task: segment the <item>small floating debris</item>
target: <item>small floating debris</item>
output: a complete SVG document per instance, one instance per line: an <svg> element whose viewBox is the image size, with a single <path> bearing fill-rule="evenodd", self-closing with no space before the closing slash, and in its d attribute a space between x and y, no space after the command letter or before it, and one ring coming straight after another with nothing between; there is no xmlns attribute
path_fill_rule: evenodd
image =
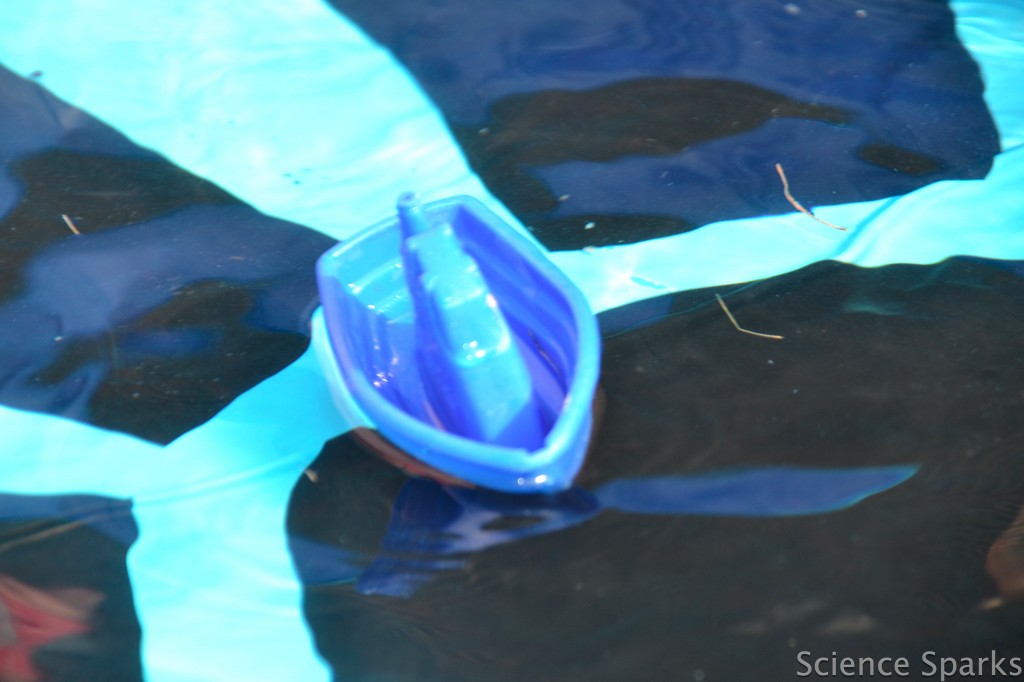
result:
<svg viewBox="0 0 1024 682"><path fill-rule="evenodd" d="M65 214L61 214L62 219L67 226L74 234L78 235L82 234L78 229L69 215Z"/></svg>
<svg viewBox="0 0 1024 682"><path fill-rule="evenodd" d="M808 216L818 222L841 231L846 231L848 229L824 220L818 217L811 211L798 202L791 194L788 181L782 166L780 163L776 163L775 168L782 182L784 194L789 203L798 211Z"/></svg>
<svg viewBox="0 0 1024 682"><path fill-rule="evenodd" d="M715 296L720 306L736 330L751 335L763 338L778 340L784 340L783 336L779 335L762 333L746 329L740 326L735 318L727 306L724 300L717 292Z"/></svg>

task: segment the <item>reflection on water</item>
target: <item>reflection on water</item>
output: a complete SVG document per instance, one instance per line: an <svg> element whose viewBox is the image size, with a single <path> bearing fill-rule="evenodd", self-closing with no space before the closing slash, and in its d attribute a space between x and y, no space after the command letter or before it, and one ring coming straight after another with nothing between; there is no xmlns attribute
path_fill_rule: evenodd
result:
<svg viewBox="0 0 1024 682"><path fill-rule="evenodd" d="M334 240L299 226L264 216L212 184L178 168L0 66L0 122L4 124L0 155L8 171L0 180L0 402L8 406L58 415L163 443L204 422L241 393L296 359L308 345L308 317L317 301L312 265ZM61 215L66 214L80 234L73 234Z"/></svg>
<svg viewBox="0 0 1024 682"><path fill-rule="evenodd" d="M104 596L96 591L82 588L57 588L49 590L38 589L8 576L0 575L0 678L6 682L33 682L44 678L31 659L35 651L54 642L88 632L91 628L90 620L93 612Z"/></svg>
<svg viewBox="0 0 1024 682"><path fill-rule="evenodd" d="M854 469L822 469L778 468L745 470L690 476L666 476L612 481L591 491L578 487L553 495L516 495L449 485L426 479L410 479L401 486L392 506L390 520L377 552L369 553L333 543L325 544L296 535L291 542L295 560L307 585L356 581L357 592L407 598L438 572L464 569L469 555L489 548L567 529L585 522L604 511L660 515L714 515L764 517L816 514L841 510L908 480L917 469L913 465ZM302 484L295 494L299 504L309 497L324 505L320 492L327 484L326 476L347 476L347 470L365 457L365 439L350 435L328 444L315 465L316 477ZM300 515L292 517L302 533L310 530Z"/></svg>
<svg viewBox="0 0 1024 682"><path fill-rule="evenodd" d="M873 655L1024 653L1019 510L1024 502L1019 411L1024 376L1021 265L956 260L924 267L857 268L829 262L749 286L666 296L605 315L607 415L577 487L559 496L514 499L410 479L339 438L296 488L289 521L295 562L307 586L304 609L318 646L341 680L752 679L792 679L797 650ZM928 0L841 2L608 0L597 12L543 0L505 3L335 0L406 63L441 108L475 169L553 247L610 244L669 234L725 218L789 211L771 167L782 160L808 206L894 195L943 179L984 177L998 145L976 68L957 41L948 5ZM0 151L6 170L0 181L0 402L166 443L208 419L236 396L292 361L306 347L314 259L332 241L305 228L267 218L7 71L0 70ZM136 532L126 503L0 498L0 674L6 678L109 682L141 679L138 628L124 562ZM714 302L718 292L745 326L786 336L777 344L737 333ZM229 571L239 562L225 538Z"/></svg>
<svg viewBox="0 0 1024 682"><path fill-rule="evenodd" d="M125 565L127 548L138 535L128 502L91 496L30 496L0 495L0 682L136 682L142 679L139 651L140 634Z"/></svg>
<svg viewBox="0 0 1024 682"><path fill-rule="evenodd" d="M1024 509L1021 510L1009 528L1000 535L989 550L986 561L986 568L1003 599L1018 602L1024 600Z"/></svg>
<svg viewBox="0 0 1024 682"><path fill-rule="evenodd" d="M814 1L752 0L724 3L652 0L602 0L583 13L575 4L528 0L508 4L458 0L330 0L338 8L396 54L438 105L475 172L547 247L558 250L627 243L674 234L716 221L791 211L778 189L772 165L782 161L805 201L814 206L897 196L942 179L984 177L998 148L997 132L983 100L978 69L956 38L953 14L946 3L929 0Z"/></svg>
<svg viewBox="0 0 1024 682"><path fill-rule="evenodd" d="M405 680L630 679L747 679L755 666L766 679L794 679L797 650L883 656L938 650L950 655L1024 654L1024 612L1018 603L992 601L999 593L985 572L988 550L1012 523L1024 499L1018 447L1024 440L1017 409L1024 371L1018 340L1024 332L1024 282L1008 264L954 259L940 264L867 269L829 262L747 286L677 293L602 316L607 334L601 380L609 405L577 487L559 497L518 500L416 480L377 460L349 436L332 441L294 491L289 520L296 563L307 585L305 608L320 650L341 678ZM714 300L721 293L743 325L784 334L781 343L737 333Z"/></svg>

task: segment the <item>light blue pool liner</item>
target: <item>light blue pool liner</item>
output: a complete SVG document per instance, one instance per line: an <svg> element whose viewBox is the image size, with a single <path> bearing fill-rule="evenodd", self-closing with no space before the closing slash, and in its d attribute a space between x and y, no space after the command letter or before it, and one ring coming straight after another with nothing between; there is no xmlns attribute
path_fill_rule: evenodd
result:
<svg viewBox="0 0 1024 682"><path fill-rule="evenodd" d="M313 227L340 240L390 214L394 195L412 187L427 199L456 194L473 195L505 219L514 220L469 172L434 108L390 55L317 0L226 2L188 6L168 0L149 2L39 0L0 8L0 62L26 77L39 70L44 87L198 175L208 178L266 213ZM148 681L158 682L237 679L327 681L332 673L316 653L300 608L301 586L289 556L283 521L290 490L325 440L351 427L337 416L312 349L292 365L239 398L210 421L165 447L53 417L0 407L5 453L0 462L0 488L15 495L91 494L131 500L140 535L129 552L128 567L143 635L142 659ZM851 229L839 234L797 214L714 224L690 233L635 245L551 254L553 260L579 285L596 312L671 291L775 276L830 257L869 268L891 263L933 263L954 255L1023 260L1024 112L1024 7L1014 0L960 0L953 2L961 39L982 68L987 102L999 128L1003 150L985 180L936 184L895 199L817 208L819 216ZM323 343L323 327L313 325L314 344ZM304 180L295 186L285 174Z"/></svg>

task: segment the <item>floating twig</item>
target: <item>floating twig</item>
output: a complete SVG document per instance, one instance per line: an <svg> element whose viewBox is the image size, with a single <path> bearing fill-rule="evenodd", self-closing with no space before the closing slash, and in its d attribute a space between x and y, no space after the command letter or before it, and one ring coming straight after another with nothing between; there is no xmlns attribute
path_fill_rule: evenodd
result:
<svg viewBox="0 0 1024 682"><path fill-rule="evenodd" d="M746 329L740 326L723 299L720 295L716 293L715 296L720 306L736 330L744 333L763 338L778 340L782 340L784 337L780 335L762 333Z"/></svg>
<svg viewBox="0 0 1024 682"><path fill-rule="evenodd" d="M798 211L806 215L820 223L841 231L847 231L847 228L839 226L818 217L810 210L805 207L796 200L790 192L788 180L780 163L776 163L775 168L782 182L784 194L789 203Z"/></svg>
<svg viewBox="0 0 1024 682"><path fill-rule="evenodd" d="M70 216L66 214L61 214L62 219L68 227L73 233L77 235L81 235L81 232L78 230Z"/></svg>

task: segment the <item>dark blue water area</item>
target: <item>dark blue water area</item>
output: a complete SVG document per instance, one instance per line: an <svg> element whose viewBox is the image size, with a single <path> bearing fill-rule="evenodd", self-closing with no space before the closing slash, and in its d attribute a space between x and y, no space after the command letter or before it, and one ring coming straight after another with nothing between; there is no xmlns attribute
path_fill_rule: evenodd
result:
<svg viewBox="0 0 1024 682"><path fill-rule="evenodd" d="M126 553L139 534L128 501L85 495L49 496L28 496L0 494L0 679L21 682L44 680L48 682L127 682L143 679L139 651L141 633L134 607L126 566Z"/></svg>
<svg viewBox="0 0 1024 682"><path fill-rule="evenodd" d="M341 679L375 680L750 679L796 679L798 651L867 656L917 657L929 650L948 656L1024 655L1024 473L1024 428L1018 418L1024 363L1020 351L1024 283L1013 263L954 258L938 264L863 268L831 261L747 285L685 291L602 314L605 341L601 379L603 412L588 460L573 489L556 496L516 497L413 479L381 461L358 432L330 441L293 492L289 520L296 566L306 585L305 609L320 651ZM734 329L715 293L744 329L782 336L781 341L753 336Z"/></svg>
<svg viewBox="0 0 1024 682"><path fill-rule="evenodd" d="M946 656L1024 655L1024 429L1018 415L1024 376L1021 263L959 258L940 263L866 268L828 261L764 281L670 294L601 314L604 348L597 426L586 466L572 488L558 495L514 497L414 478L383 462L360 432L333 438L294 486L288 517L292 556L305 588L304 613L319 650L340 680L551 680L794 679L798 651L881 657L935 650ZM998 146L975 66L957 40L944 2L786 3L609 2L583 10L578 3L337 2L338 7L396 53L437 103L476 171L549 247L560 248L638 241L728 218L790 211L773 166L784 164L796 195L809 206L897 195L941 179L984 177ZM0 71L0 403L166 443L208 420L232 399L294 361L309 345L309 313L317 303L312 264L334 241L305 227L270 218L14 74ZM127 551L137 534L128 501L82 496L2 496L0 500L0 666L0 675L83 681L140 680L139 631L126 569ZM735 329L715 293L744 328L783 337L769 340ZM26 627L56 634L30 650Z"/></svg>
<svg viewBox="0 0 1024 682"><path fill-rule="evenodd" d="M798 200L809 205L836 204L900 195L938 180L984 177L999 149L997 132L984 102L978 68L956 38L953 15L946 3L934 0L809 1L751 0L725 3L619 0L586 3L533 0L510 2L452 0L331 0L333 5L396 55L442 111L472 166L490 188L551 249L626 243L681 232L715 221L791 211L773 164L782 164Z"/></svg>
<svg viewBox="0 0 1024 682"><path fill-rule="evenodd" d="M57 415L165 443L205 421L242 392L291 363L308 347L310 314L318 302L313 272L315 260L334 240L312 230L263 215L216 186L139 147L85 113L62 102L32 82L0 68L0 155L4 169L0 176L0 400L8 406Z"/></svg>

